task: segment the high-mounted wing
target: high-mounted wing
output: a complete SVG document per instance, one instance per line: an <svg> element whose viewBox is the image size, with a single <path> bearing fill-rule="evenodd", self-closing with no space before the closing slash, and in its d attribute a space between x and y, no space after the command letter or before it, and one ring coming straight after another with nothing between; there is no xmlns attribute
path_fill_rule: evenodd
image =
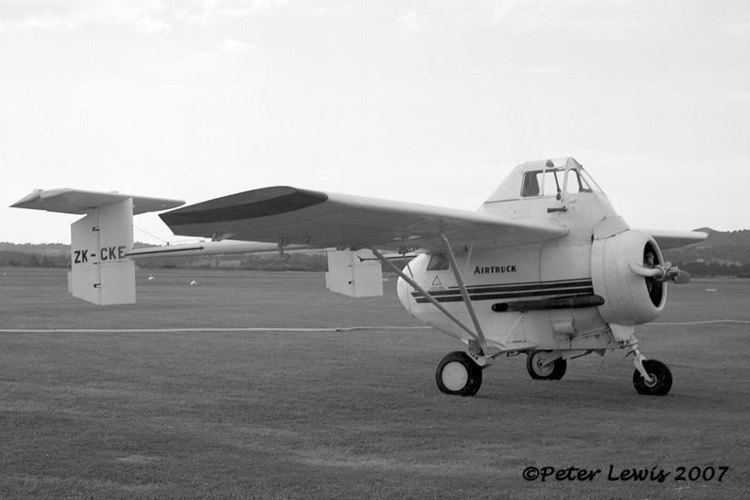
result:
<svg viewBox="0 0 750 500"><path fill-rule="evenodd" d="M661 249L667 249L680 247L705 240L708 236L705 232L691 231L663 230L654 230L644 229L643 232L650 235L654 238Z"/></svg>
<svg viewBox="0 0 750 500"><path fill-rule="evenodd" d="M278 186L243 192L178 209L159 215L175 234L193 236L229 238L237 240L306 244L311 247L368 248L419 248L438 250L442 248L441 232L455 245L499 246L516 245L555 238L568 234L566 228L546 223L518 221L475 212L357 196L306 190L283 186Z"/></svg>

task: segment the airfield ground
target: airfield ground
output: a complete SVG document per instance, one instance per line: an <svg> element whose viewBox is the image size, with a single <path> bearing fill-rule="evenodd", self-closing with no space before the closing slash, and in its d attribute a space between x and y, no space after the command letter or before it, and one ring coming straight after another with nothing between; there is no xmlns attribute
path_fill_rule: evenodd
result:
<svg viewBox="0 0 750 500"><path fill-rule="evenodd" d="M667 497L748 498L750 454L750 324L652 325L639 329L644 354L668 363L676 381L667 397L642 397L632 388L632 363L619 352L603 361L595 355L572 361L562 382L531 381L525 370L525 356L504 359L485 372L484 384L476 398L459 398L438 393L433 372L442 355L459 347L449 338L429 330L313 332L184 332L104 333L96 329L152 328L417 326L396 300L391 280L385 297L358 301L325 292L321 273L159 271L151 282L138 271L138 305L99 308L67 297L64 270L0 269L0 329L94 329L89 333L0 333L0 496L162 496L379 497ZM726 319L750 320L750 280L696 280L682 287L670 287L668 308L657 322L681 322ZM527 466L580 467L603 470L593 481L525 481L521 473ZM663 483L607 480L609 463L617 470L660 467L672 473ZM730 467L721 481L674 481L677 467Z"/></svg>

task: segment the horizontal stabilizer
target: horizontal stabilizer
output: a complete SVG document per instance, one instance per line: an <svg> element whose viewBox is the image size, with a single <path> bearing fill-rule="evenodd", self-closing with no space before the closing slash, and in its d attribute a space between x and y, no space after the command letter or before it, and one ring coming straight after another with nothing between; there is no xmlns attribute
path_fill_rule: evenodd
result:
<svg viewBox="0 0 750 500"><path fill-rule="evenodd" d="M101 192L78 190L65 188L47 190L37 189L14 204L10 207L43 210L53 212L76 214L86 214L100 207L113 204L131 198L133 202L133 215L150 212L166 210L183 205L185 201L177 200L136 196L114 192Z"/></svg>

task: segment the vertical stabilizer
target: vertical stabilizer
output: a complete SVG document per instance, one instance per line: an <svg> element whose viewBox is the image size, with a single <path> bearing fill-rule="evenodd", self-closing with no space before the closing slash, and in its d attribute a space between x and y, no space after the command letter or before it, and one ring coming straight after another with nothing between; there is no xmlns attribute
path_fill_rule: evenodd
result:
<svg viewBox="0 0 750 500"><path fill-rule="evenodd" d="M101 283L98 263L99 245L99 236L98 232L99 224L98 210L71 224L71 269L68 274L68 290L71 295L96 304L101 304L101 295L99 285Z"/></svg>
<svg viewBox="0 0 750 500"><path fill-rule="evenodd" d="M126 256L133 246L133 201L131 197L118 202L93 209L84 217L71 225L71 271L69 275L69 291L75 297L100 305L124 304L135 303L135 267L133 261Z"/></svg>

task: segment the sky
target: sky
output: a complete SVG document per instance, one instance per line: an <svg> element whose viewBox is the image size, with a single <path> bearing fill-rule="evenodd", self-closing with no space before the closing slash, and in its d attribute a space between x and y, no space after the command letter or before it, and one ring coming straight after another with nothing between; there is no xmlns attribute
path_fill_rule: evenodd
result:
<svg viewBox="0 0 750 500"><path fill-rule="evenodd" d="M555 0L519 1L327 1L261 0L235 1L1 0L0 15L0 242L70 242L69 226L77 216L7 208L34 189L65 187L182 199L190 203L260 187L283 185L475 210L514 166L528 160L573 156L584 165L631 227L736 230L750 227L750 2ZM178 241L155 215L136 216L136 241Z"/></svg>

